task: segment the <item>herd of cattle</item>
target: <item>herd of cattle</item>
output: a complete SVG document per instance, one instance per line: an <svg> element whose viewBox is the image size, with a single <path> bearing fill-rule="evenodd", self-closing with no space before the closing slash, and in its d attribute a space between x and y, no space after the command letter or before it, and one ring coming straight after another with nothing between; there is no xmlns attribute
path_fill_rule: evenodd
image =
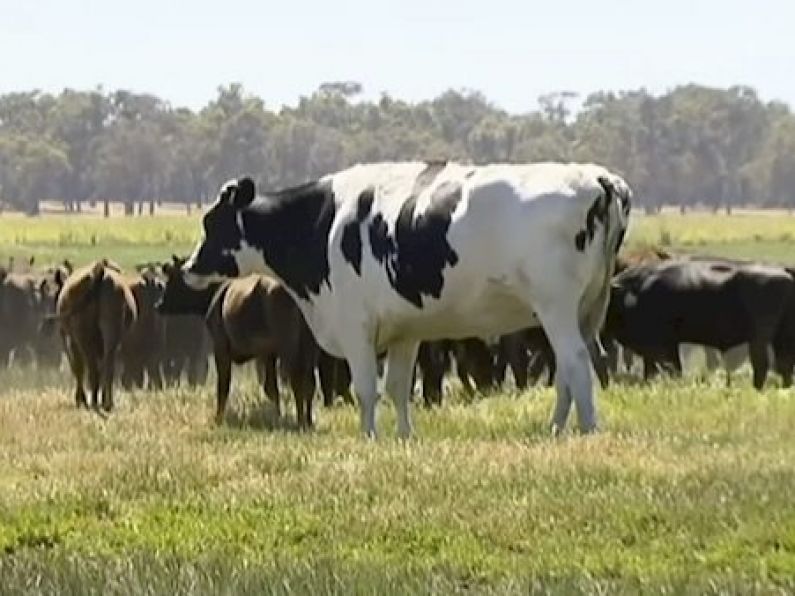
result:
<svg viewBox="0 0 795 596"><path fill-rule="evenodd" d="M661 370L680 375L682 344L699 344L724 355L746 346L756 388L762 388L771 364L789 387L795 362L795 270L751 262L672 255L661 250L619 251L629 218L629 189L621 179L597 166L550 164L483 167L414 163L357 166L295 189L257 196L249 178L228 183L203 219L204 237L188 261L175 256L163 263L145 263L128 273L106 258L75 269L69 262L37 272L32 263L0 269L0 356L7 365L60 366L64 354L76 381L76 405L91 406L112 410L114 378L124 387L157 389L183 382L192 386L206 383L209 357L214 359L217 381L217 421L222 421L230 389L232 365L254 360L265 394L279 407L279 380L288 382L294 396L299 427L310 428L317 378L325 405L358 397L363 431L374 435L374 408L367 401L382 359L386 357L386 390L396 401L400 434L407 435L411 426L397 396L404 385L410 395L418 377L426 406L441 403L445 375L454 368L466 392L485 392L505 384L509 368L519 389L536 382L547 371L546 381L559 389L554 421L561 428L574 398L585 431L596 426L588 404L591 370L585 388L575 365L584 357L603 385L636 355L641 357L646 380ZM520 303L514 290L521 285L532 297L532 307ZM353 342L367 323L367 346ZM563 305L575 304L575 319L565 319Z"/></svg>

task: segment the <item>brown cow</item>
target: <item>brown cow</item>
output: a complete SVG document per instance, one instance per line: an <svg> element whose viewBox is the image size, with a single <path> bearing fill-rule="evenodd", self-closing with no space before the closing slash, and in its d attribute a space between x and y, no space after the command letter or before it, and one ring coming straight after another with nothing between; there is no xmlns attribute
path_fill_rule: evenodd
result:
<svg viewBox="0 0 795 596"><path fill-rule="evenodd" d="M146 374L149 389L160 390L163 386L163 378L161 368L162 355L165 343L165 329L163 317L156 311L155 306L162 294L164 285L150 270L139 274L126 275L125 280L136 301L137 317L122 342L120 353L122 386L127 389L144 387Z"/></svg>
<svg viewBox="0 0 795 596"><path fill-rule="evenodd" d="M157 308L163 314L203 314L212 339L217 375L217 399L216 422L222 423L230 388L232 363L241 364L256 358L265 369L264 391L280 411L280 403L276 366L277 358L287 372L295 400L299 428L306 429L312 426L312 403L315 387L314 371L317 354L317 347L300 311L284 288L277 282L266 277L253 276L210 285L206 290L193 290L184 283L181 271L182 260L175 258L173 264L164 264L163 269L166 276L165 292Z"/></svg>
<svg viewBox="0 0 795 596"><path fill-rule="evenodd" d="M137 316L137 306L132 292L123 278L118 267L106 260L100 260L75 271L63 281L57 298L55 315L69 363L76 380L75 400L78 407L87 405L84 389L84 378L87 374L93 407L98 408L100 404L100 392L103 410L110 411L113 407L113 383L117 354L127 332L134 323Z"/></svg>

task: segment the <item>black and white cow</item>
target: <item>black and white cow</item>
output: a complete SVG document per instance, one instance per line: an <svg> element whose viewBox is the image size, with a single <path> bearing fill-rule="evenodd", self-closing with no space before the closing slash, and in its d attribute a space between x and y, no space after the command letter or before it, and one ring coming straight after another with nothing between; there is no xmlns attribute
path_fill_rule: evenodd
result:
<svg viewBox="0 0 795 596"><path fill-rule="evenodd" d="M360 406L362 432L375 437L376 354L387 351L386 391L396 403L399 437L412 434L408 405L412 370L420 341L446 338L485 337L543 324L555 352L558 368L553 431L563 429L574 398L581 428L589 432L596 427L589 354L585 344L594 336L605 315L616 254L628 225L631 191L625 181L601 166L590 164L466 165L442 162L402 162L357 165L298 187L257 196L253 181L247 177L227 182L203 220L204 236L183 269L186 282L196 288L221 278L259 273L278 277L296 300L319 344L330 353L348 360Z"/></svg>

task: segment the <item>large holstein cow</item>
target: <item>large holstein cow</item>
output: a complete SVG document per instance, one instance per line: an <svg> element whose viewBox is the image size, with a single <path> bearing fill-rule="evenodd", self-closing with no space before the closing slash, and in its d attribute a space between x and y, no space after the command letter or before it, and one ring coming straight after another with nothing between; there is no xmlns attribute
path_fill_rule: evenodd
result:
<svg viewBox="0 0 795 596"><path fill-rule="evenodd" d="M747 342L753 370L753 386L762 389L769 367L768 347L774 342L784 321L795 290L795 282L784 268L737 261L698 259L664 261L627 268L614 279L604 332L643 357L645 361L658 361L670 363L676 373L681 373L679 344L690 343L711 347L723 352ZM789 342L781 338L781 352ZM646 364L646 377L654 370Z"/></svg>
<svg viewBox="0 0 795 596"><path fill-rule="evenodd" d="M593 338L605 315L615 258L628 224L631 192L624 180L599 165L550 163L478 166L439 162L402 162L357 165L300 186L257 196L254 181L246 177L225 183L217 200L203 218L204 236L183 270L187 284L201 288L213 280L257 273L273 275L283 282L300 307L319 344L331 354L348 360L360 406L362 432L375 438L377 353L388 352L385 388L396 404L399 437L412 434L408 405L414 363L420 341L448 338L488 337L543 323L558 359L557 400L552 424L556 431L564 427L573 399L576 403L581 428L587 432L597 427L587 342Z"/></svg>

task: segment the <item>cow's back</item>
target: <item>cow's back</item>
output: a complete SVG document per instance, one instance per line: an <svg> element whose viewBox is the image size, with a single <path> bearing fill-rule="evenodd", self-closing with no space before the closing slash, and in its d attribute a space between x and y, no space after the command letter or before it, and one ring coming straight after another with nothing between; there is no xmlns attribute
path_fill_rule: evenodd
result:
<svg viewBox="0 0 795 596"><path fill-rule="evenodd" d="M416 184L429 164L413 164L360 166L332 176L335 196L341 205L331 234L331 295L341 287L339 310L359 302L370 317L377 319L379 346L403 334L429 340L506 333L538 322L528 304L527 288L530 281L560 280L560 289L549 289L550 294L567 289L561 271L578 278L576 292L605 295L613 257L598 228L605 222L592 215L598 200L605 192L597 178L612 175L603 167L591 165L549 164L469 166L451 163L439 167L417 192ZM362 260L359 274L345 258L342 248L344 233L368 188L374 188L368 217L360 228Z"/></svg>
<svg viewBox="0 0 795 596"><path fill-rule="evenodd" d="M679 343L692 343L711 346L725 350L750 340L760 333L770 335L781 317L792 290L792 280L779 268L714 261L690 261L686 260L641 266L628 269L616 278L616 284L623 292L615 298L620 304L611 305L611 309L622 309L623 317L618 336L622 343L638 346Z"/></svg>

